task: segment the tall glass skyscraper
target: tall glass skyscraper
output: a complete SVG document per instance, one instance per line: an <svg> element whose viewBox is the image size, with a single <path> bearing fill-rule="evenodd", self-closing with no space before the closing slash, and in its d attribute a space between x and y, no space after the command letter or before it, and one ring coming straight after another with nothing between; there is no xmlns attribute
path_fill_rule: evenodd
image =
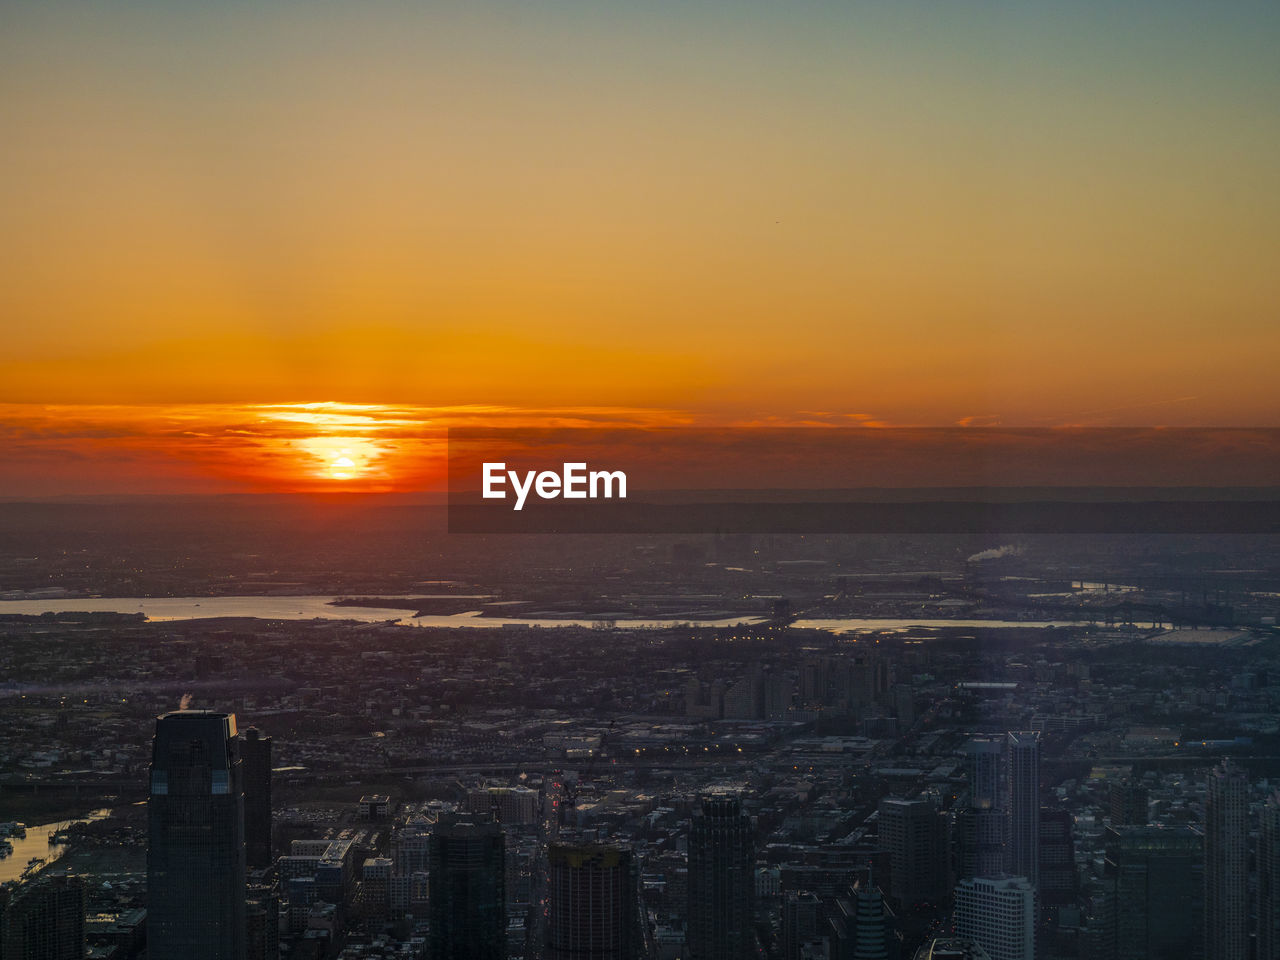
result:
<svg viewBox="0 0 1280 960"><path fill-rule="evenodd" d="M1107 828L1105 837L1104 887L1113 904L1100 939L1106 944L1102 955L1143 960L1195 957L1200 947L1203 911L1202 898L1203 838L1190 827L1136 826L1121 825Z"/></svg>
<svg viewBox="0 0 1280 960"><path fill-rule="evenodd" d="M988 809L1000 807L1005 790L1001 788L1004 769L1005 737L978 736L972 738L966 746L966 770L970 796L970 806L976 809Z"/></svg>
<svg viewBox="0 0 1280 960"><path fill-rule="evenodd" d="M557 843L548 848L549 880L549 911L545 957L549 960L633 960L640 955L642 945L638 923L637 879L631 848L613 845Z"/></svg>
<svg viewBox="0 0 1280 960"><path fill-rule="evenodd" d="M432 833L429 842L429 862L430 960L502 960L506 955L505 840L501 827L486 814L459 814L443 817Z"/></svg>
<svg viewBox="0 0 1280 960"><path fill-rule="evenodd" d="M1257 926L1256 960L1280 960L1280 791L1275 791L1268 796L1262 809L1257 854L1258 887L1257 892Z"/></svg>
<svg viewBox="0 0 1280 960"><path fill-rule="evenodd" d="M1249 906L1247 894L1248 782L1243 770L1228 760L1211 771L1207 784L1204 835L1204 904L1205 960L1249 960Z"/></svg>
<svg viewBox="0 0 1280 960"><path fill-rule="evenodd" d="M148 955L151 960L244 960L246 945L244 814L241 763L234 715L201 710L179 710L157 718L150 779L148 871Z"/></svg>
<svg viewBox="0 0 1280 960"><path fill-rule="evenodd" d="M271 838L272 830L271 800L272 740L270 736L262 736L256 727L248 727L242 735L240 746L243 764L246 860L248 867L267 868L272 862Z"/></svg>
<svg viewBox="0 0 1280 960"><path fill-rule="evenodd" d="M689 840L688 867L688 956L694 960L738 960L756 955L753 921L754 887L754 845L750 818L742 812L738 795L712 794L702 798L700 812L692 818Z"/></svg>
<svg viewBox="0 0 1280 960"><path fill-rule="evenodd" d="M907 910L922 902L940 903L947 898L949 875L946 838L946 820L930 800L923 798L908 799L888 797L881 800L878 807L878 824L880 844L890 853L891 871L890 893L900 908Z"/></svg>
<svg viewBox="0 0 1280 960"><path fill-rule="evenodd" d="M1039 820L1040 736L1037 731L1008 732L1008 843L1009 875L1026 877L1034 889L1039 887L1039 845L1040 841Z"/></svg>

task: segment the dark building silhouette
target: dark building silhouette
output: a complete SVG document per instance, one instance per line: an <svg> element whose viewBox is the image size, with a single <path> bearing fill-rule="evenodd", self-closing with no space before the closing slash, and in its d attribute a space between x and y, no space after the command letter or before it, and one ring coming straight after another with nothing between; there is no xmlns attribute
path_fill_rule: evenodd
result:
<svg viewBox="0 0 1280 960"><path fill-rule="evenodd" d="M249 727L244 732L240 748L243 766L244 794L244 828L247 866L262 869L272 864L272 828L271 795L272 739L261 735L256 727Z"/></svg>
<svg viewBox="0 0 1280 960"><path fill-rule="evenodd" d="M1109 802L1110 821L1112 826L1143 825L1148 824L1148 790L1141 784L1128 780L1113 782L1110 787Z"/></svg>
<svg viewBox="0 0 1280 960"><path fill-rule="evenodd" d="M1004 812L993 807L971 808L956 810L953 816L952 834L954 873L955 879L997 876L1003 873L1006 859L1006 835L1008 820Z"/></svg>
<svg viewBox="0 0 1280 960"><path fill-rule="evenodd" d="M1039 825L1040 733L1033 731L1007 733L1008 802L1008 873L1013 876L1025 877L1034 889L1039 887L1039 856L1040 844Z"/></svg>
<svg viewBox="0 0 1280 960"><path fill-rule="evenodd" d="M1229 760L1210 772L1205 806L1204 847L1205 960L1249 960L1249 907L1247 893L1247 801L1248 783L1243 771Z"/></svg>
<svg viewBox="0 0 1280 960"><path fill-rule="evenodd" d="M1273 792L1266 800L1262 810L1257 852L1258 889L1257 894L1257 927L1256 960L1280 960L1280 792Z"/></svg>
<svg viewBox="0 0 1280 960"><path fill-rule="evenodd" d="M13 888L0 889L0 957L4 960L83 960L85 952L85 888L82 880L76 876L57 875L35 879Z"/></svg>
<svg viewBox="0 0 1280 960"><path fill-rule="evenodd" d="M242 770L234 715L201 710L179 710L157 718L150 779L147 931L149 960L245 960L246 911Z"/></svg>
<svg viewBox="0 0 1280 960"><path fill-rule="evenodd" d="M634 859L631 849L615 845L556 843L548 848L548 860L550 873L546 959L551 960L631 960L640 956L642 947L638 919L638 893Z"/></svg>
<svg viewBox="0 0 1280 960"><path fill-rule="evenodd" d="M785 960L800 960L805 944L817 940L822 934L822 904L820 899L813 891L788 891L783 901L782 920L782 955Z"/></svg>
<svg viewBox="0 0 1280 960"><path fill-rule="evenodd" d="M950 888L946 818L928 799L887 798L880 801L878 811L879 843L890 852L890 893L903 911L922 903L938 904L946 900Z"/></svg>
<svg viewBox="0 0 1280 960"><path fill-rule="evenodd" d="M755 955L754 912L754 842L750 818L742 812L739 796L710 795L702 798L700 812L692 818L689 840L688 869L687 956L693 960L735 960Z"/></svg>
<svg viewBox="0 0 1280 960"><path fill-rule="evenodd" d="M966 746L966 775L968 790L968 805L954 810L951 821L952 865L953 879L999 876L1004 873L1008 856L1009 817L1005 807L1008 793L1006 750L1006 736L973 736Z"/></svg>
<svg viewBox="0 0 1280 960"><path fill-rule="evenodd" d="M268 891L247 901L246 906L246 960L279 960L279 899Z"/></svg>
<svg viewBox="0 0 1280 960"><path fill-rule="evenodd" d="M972 738L966 747L966 774L970 797L970 806L979 809L1001 808L1004 791L1003 781L1006 774L1004 761L1005 737L980 736Z"/></svg>
<svg viewBox="0 0 1280 960"><path fill-rule="evenodd" d="M1073 818L1067 810L1042 808L1039 817L1039 834L1040 904L1048 906L1064 906L1074 903L1076 898L1076 877L1073 834Z"/></svg>
<svg viewBox="0 0 1280 960"><path fill-rule="evenodd" d="M506 956L505 840L500 826L485 814L458 814L442 818L430 836L428 854L429 874L430 960L500 960Z"/></svg>
<svg viewBox="0 0 1280 960"><path fill-rule="evenodd" d="M1099 953L1117 960L1191 960L1201 954L1203 837L1188 827L1128 826L1108 827L1105 836L1104 884L1107 901Z"/></svg>
<svg viewBox="0 0 1280 960"><path fill-rule="evenodd" d="M847 898L838 898L834 915L829 918L830 931L828 953L830 960L895 960L898 956L898 943L892 928L892 923L882 893L878 888L859 886L850 890Z"/></svg>

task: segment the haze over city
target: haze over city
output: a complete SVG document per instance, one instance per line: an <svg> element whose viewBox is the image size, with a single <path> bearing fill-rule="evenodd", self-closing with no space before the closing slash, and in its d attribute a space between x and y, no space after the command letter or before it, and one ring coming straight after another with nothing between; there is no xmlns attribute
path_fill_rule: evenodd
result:
<svg viewBox="0 0 1280 960"><path fill-rule="evenodd" d="M1274 3L663 0L261 2L9 0L0 7L0 870L0 960L1280 960L1280 280L1280 6ZM522 495L481 497L486 474Z"/></svg>

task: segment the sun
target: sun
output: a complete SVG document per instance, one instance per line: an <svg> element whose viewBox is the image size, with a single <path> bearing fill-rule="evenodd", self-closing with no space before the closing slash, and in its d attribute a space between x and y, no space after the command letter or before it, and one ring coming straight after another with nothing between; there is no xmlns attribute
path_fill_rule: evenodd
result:
<svg viewBox="0 0 1280 960"><path fill-rule="evenodd" d="M387 452L379 441L357 437L345 436L331 437L318 436L297 439L294 444L302 453L312 476L320 480L344 482L374 479L383 472L382 462Z"/></svg>
<svg viewBox="0 0 1280 960"><path fill-rule="evenodd" d="M444 486L447 435L444 426L433 426L434 410L324 401L303 403L259 405L250 408L255 420L250 431L257 449L270 460L274 479L279 488L311 492L374 493L395 492L424 486L438 488Z"/></svg>
<svg viewBox="0 0 1280 960"><path fill-rule="evenodd" d="M342 480L351 478L356 468L356 463L351 458L348 451L344 449L340 451L340 455L331 463L329 474L332 478Z"/></svg>

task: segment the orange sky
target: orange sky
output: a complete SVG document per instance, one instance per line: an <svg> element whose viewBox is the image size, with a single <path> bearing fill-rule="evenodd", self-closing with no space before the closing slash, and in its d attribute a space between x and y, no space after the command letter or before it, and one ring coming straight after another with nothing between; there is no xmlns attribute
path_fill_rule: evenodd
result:
<svg viewBox="0 0 1280 960"><path fill-rule="evenodd" d="M552 408L528 410L495 406L423 407L323 402L261 405L197 404L159 406L0 404L0 440L8 454L0 463L0 496L42 496L72 494L267 492L392 492L445 489L447 434L450 427L522 428L532 424L578 429L601 425L631 427L679 425L688 418L658 410Z"/></svg>
<svg viewBox="0 0 1280 960"><path fill-rule="evenodd" d="M360 435L347 424L283 424L262 405L323 402L407 410L416 431L439 421L439 410L501 410L537 423L550 409L645 410L710 424L844 418L895 424L1277 425L1280 287L1274 264L1280 245L1280 77L1273 64L1280 17L1274 4L1244 2L1213 13L1181 0L1061 6L799 3L573 3L290 5L143 4L120 8L15 0L0 26L0 208L1 428L10 437L0 491L128 489L139 474L160 490L309 487ZM369 485L421 475L405 439L382 434L383 447L357 449ZM226 438L248 419L275 437L270 469L245 469L244 449Z"/></svg>
<svg viewBox="0 0 1280 960"><path fill-rule="evenodd" d="M553 468L563 460L584 460L629 472L636 494L672 489L990 486L1270 486L1280 474L1280 431L1275 429L1073 428L1014 430L1002 427L895 428L867 415L809 411L798 417L730 421L654 408L549 407L536 410L495 405L436 407L323 402L257 405L197 404L165 406L0 404L0 440L9 455L0 463L0 497L40 497L77 494L268 492L404 492L478 489L482 460L508 461L519 470Z"/></svg>

